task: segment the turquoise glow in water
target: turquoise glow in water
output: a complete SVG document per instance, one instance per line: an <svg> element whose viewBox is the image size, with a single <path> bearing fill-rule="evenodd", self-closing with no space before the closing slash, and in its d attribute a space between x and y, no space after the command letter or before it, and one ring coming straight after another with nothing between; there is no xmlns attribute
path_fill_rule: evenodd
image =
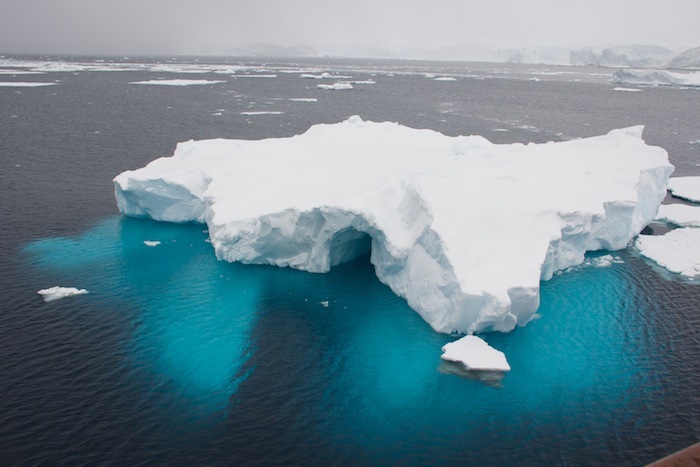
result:
<svg viewBox="0 0 700 467"><path fill-rule="evenodd" d="M128 218L110 218L77 239L51 238L30 244L24 251L48 282L89 289L90 294L61 300L67 306L80 300L92 301L107 321L109 313L132 313L125 363L141 381L144 398L165 408L158 416L179 423L178 429L187 431L187 424L201 428L200 422L217 413L232 421L257 419L259 431L281 426L333 451L359 447L365 460L386 460L387 448L396 459L412 453L424 438L438 436L431 450L462 448L481 453L484 439L537 437L546 432L556 437L565 417L567 436L581 443L604 443L632 413L643 424L641 404L649 403L650 391L636 391L644 377L639 369L648 331L641 322L647 310L634 298L642 295L628 279L629 267L625 262L605 268L579 267L542 284L540 318L508 334L482 335L491 345L505 352L513 371L501 377L471 375L440 361L441 347L456 337L436 333L375 277L367 257L338 267L327 274L312 274L272 267L231 264L217 261L201 225L175 225ZM161 241L157 247L145 246L144 240ZM178 406L175 416L167 413L171 403ZM440 456L423 450L427 460Z"/></svg>

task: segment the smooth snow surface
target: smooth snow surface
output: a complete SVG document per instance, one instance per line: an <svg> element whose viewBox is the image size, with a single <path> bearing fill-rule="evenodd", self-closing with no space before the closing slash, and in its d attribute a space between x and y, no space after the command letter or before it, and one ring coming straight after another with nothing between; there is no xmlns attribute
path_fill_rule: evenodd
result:
<svg viewBox="0 0 700 467"><path fill-rule="evenodd" d="M141 169L122 173L114 179L118 208L127 215L173 222L206 222L218 259L283 266L319 273L369 252L378 277L438 331L466 333L494 330L507 331L530 320L539 306L539 283L555 272L583 263L586 250L620 250L652 220L665 193L672 168L663 149L646 145L641 138L642 126L613 131L603 136L558 143L496 145L479 136L449 137L434 131L413 129L394 123L368 123L355 116L342 123L316 125L300 136L256 141L220 139L179 143L173 156L157 159Z"/></svg>
<svg viewBox="0 0 700 467"><path fill-rule="evenodd" d="M661 205L655 219L674 224L683 227L700 227L700 206L692 206L680 204L673 204L669 205Z"/></svg>
<svg viewBox="0 0 700 467"><path fill-rule="evenodd" d="M204 80L182 79L173 79L171 80L154 80L140 81L129 83L132 84L157 85L170 86L179 86L202 85L222 83L226 81Z"/></svg>
<svg viewBox="0 0 700 467"><path fill-rule="evenodd" d="M676 229L660 236L640 235L636 241L636 246L642 255L650 259L670 271L690 278L700 275L700 229L689 227Z"/></svg>
<svg viewBox="0 0 700 467"><path fill-rule="evenodd" d="M491 347L485 341L478 337L473 335L468 335L456 341L447 344L442 347L443 354L440 357L445 360L460 363L468 370L493 371L502 371L506 372L511 370L504 353Z"/></svg>
<svg viewBox="0 0 700 467"><path fill-rule="evenodd" d="M700 203L700 176L688 176L684 177L674 177L669 180L669 190L673 196L695 202Z"/></svg>
<svg viewBox="0 0 700 467"><path fill-rule="evenodd" d="M84 289L80 289L72 287L67 287L56 286L45 289L39 290L37 293L42 296L46 302L51 302L62 298L77 295L86 294L89 292Z"/></svg>

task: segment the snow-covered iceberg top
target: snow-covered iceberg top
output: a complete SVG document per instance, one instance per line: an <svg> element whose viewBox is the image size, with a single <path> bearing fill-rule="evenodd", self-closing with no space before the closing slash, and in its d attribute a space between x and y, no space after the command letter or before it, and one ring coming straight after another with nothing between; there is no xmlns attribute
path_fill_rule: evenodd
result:
<svg viewBox="0 0 700 467"><path fill-rule="evenodd" d="M71 296L86 294L89 292L85 289L80 289L73 287L69 287L56 286L45 289L42 289L36 292L44 298L45 302L51 302L63 298Z"/></svg>
<svg viewBox="0 0 700 467"><path fill-rule="evenodd" d="M642 126L613 131L603 136L558 143L496 145L479 136L449 137L434 131L413 129L394 123L368 123L355 116L342 123L317 125L296 137L254 141L217 139L179 143L173 156L155 160L142 169L124 172L114 179L118 207L123 214L172 222L205 221L218 259L290 267L318 273L370 251L378 278L400 296L437 331L467 333L493 330L508 331L531 320L539 305L539 281L551 278L554 272L582 263L586 250L620 250L653 219L664 196L672 168L663 149L646 145L641 138Z"/></svg>
<svg viewBox="0 0 700 467"><path fill-rule="evenodd" d="M441 356L442 359L462 364L466 370L493 371L501 371L506 372L511 370L504 353L492 347L479 337L472 335L467 335L456 341L448 343L442 347L443 354Z"/></svg>
<svg viewBox="0 0 700 467"><path fill-rule="evenodd" d="M686 86L693 87L700 86L700 72L674 72L663 70L643 69L645 70L620 69L613 74L612 79L613 83L639 85L656 85L679 86Z"/></svg>

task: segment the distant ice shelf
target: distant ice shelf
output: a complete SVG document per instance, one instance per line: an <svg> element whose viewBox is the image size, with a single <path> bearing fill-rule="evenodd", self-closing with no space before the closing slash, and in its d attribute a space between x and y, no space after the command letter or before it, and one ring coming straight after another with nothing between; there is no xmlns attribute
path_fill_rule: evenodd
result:
<svg viewBox="0 0 700 467"><path fill-rule="evenodd" d="M114 179L117 206L123 214L165 221L206 223L217 257L226 261L291 267L311 272L327 272L331 267L369 253L378 278L406 301L433 329L444 333L505 332L530 321L538 308L540 280L549 280L555 272L584 263L586 251L623 249L654 218L665 195L672 168L665 150L644 144L641 127L620 129L601 136L558 143L496 145L480 136L449 137L431 130L415 129L389 122L369 122L355 116L341 123L315 125L299 136L255 141L219 139L179 143L173 156L160 158L137 170L123 172Z"/></svg>

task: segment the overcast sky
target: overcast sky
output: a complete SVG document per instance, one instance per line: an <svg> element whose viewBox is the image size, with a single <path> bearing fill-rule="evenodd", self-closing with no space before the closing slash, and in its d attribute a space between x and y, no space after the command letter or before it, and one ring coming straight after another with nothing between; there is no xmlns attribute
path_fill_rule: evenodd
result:
<svg viewBox="0 0 700 467"><path fill-rule="evenodd" d="M318 47L345 45L377 46L386 48L417 47L428 49L458 45L468 45L504 48L547 45L569 47L598 46L635 43L664 45L673 48L700 46L700 0L330 0L326 1L308 0L0 0L0 52L92 54L175 54L196 51L205 46L240 46L263 42L288 46L306 44Z"/></svg>

